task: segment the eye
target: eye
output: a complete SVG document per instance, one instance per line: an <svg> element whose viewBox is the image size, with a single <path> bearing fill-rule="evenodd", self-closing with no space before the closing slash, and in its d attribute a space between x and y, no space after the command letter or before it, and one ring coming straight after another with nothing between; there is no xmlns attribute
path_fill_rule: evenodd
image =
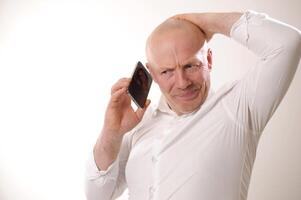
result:
<svg viewBox="0 0 301 200"><path fill-rule="evenodd" d="M200 65L198 64L188 64L184 66L184 70L188 72L193 72L197 71L200 67Z"/></svg>
<svg viewBox="0 0 301 200"><path fill-rule="evenodd" d="M162 71L161 74L167 74L168 70L164 70L166 71Z"/></svg>
<svg viewBox="0 0 301 200"><path fill-rule="evenodd" d="M168 69L169 70L165 70L160 73L163 75L164 75L168 74L172 72L172 70Z"/></svg>
<svg viewBox="0 0 301 200"><path fill-rule="evenodd" d="M165 78L169 78L172 77L173 73L173 70L171 69L166 69L168 70L164 70L161 72L161 76Z"/></svg>

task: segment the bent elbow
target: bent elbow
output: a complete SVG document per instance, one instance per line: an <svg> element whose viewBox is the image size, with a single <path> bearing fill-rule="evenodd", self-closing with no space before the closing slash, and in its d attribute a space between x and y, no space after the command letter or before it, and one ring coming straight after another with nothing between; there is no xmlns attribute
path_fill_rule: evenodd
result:
<svg viewBox="0 0 301 200"><path fill-rule="evenodd" d="M285 50L288 51L293 54L300 59L301 53L301 32L297 29L293 27L290 30L289 34L287 34L287 43L285 45Z"/></svg>

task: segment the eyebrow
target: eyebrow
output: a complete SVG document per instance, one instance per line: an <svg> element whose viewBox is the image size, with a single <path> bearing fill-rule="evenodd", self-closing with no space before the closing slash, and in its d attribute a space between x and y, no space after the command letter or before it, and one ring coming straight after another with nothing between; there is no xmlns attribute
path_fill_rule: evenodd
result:
<svg viewBox="0 0 301 200"><path fill-rule="evenodd" d="M192 60L187 62L184 64L180 66L183 67L184 67L188 65L203 65L203 62L198 60ZM160 66L158 67L159 71L172 70L176 69L174 68L176 67L166 66L160 67Z"/></svg>
<svg viewBox="0 0 301 200"><path fill-rule="evenodd" d="M191 60L193 61L189 61L182 65L180 66L194 65L203 65L203 62L198 60Z"/></svg>
<svg viewBox="0 0 301 200"><path fill-rule="evenodd" d="M164 67L158 67L159 71L172 70L176 69L174 67L166 66Z"/></svg>

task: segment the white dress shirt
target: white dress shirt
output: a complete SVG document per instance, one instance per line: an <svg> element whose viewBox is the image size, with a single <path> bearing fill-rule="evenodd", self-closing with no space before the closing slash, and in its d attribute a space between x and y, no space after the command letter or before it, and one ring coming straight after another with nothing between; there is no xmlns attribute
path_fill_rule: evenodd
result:
<svg viewBox="0 0 301 200"><path fill-rule="evenodd" d="M230 36L258 56L258 62L246 76L241 79L223 87L215 93L211 92L203 105L196 111L187 115L177 116L168 106L163 96L158 104L149 107L140 123L131 131L124 136L120 152L116 161L105 171L100 171L96 168L92 153L87 165L86 186L87 200L104 200L115 199L128 187L130 200L168 200L246 200L253 165L256 154L256 149L261 133L285 94L297 68L301 53L301 35L299 31L290 26L270 18L264 14L248 11L232 26Z"/></svg>

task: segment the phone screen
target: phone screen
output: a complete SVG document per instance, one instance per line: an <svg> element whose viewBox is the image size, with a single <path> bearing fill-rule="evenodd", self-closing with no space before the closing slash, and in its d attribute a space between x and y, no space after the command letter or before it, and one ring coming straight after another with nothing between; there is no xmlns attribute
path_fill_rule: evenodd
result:
<svg viewBox="0 0 301 200"><path fill-rule="evenodd" d="M152 82L152 78L148 71L146 69L141 62L138 62L136 66L129 85L128 91L132 99L136 104L138 107L143 108L144 108L147 98Z"/></svg>

